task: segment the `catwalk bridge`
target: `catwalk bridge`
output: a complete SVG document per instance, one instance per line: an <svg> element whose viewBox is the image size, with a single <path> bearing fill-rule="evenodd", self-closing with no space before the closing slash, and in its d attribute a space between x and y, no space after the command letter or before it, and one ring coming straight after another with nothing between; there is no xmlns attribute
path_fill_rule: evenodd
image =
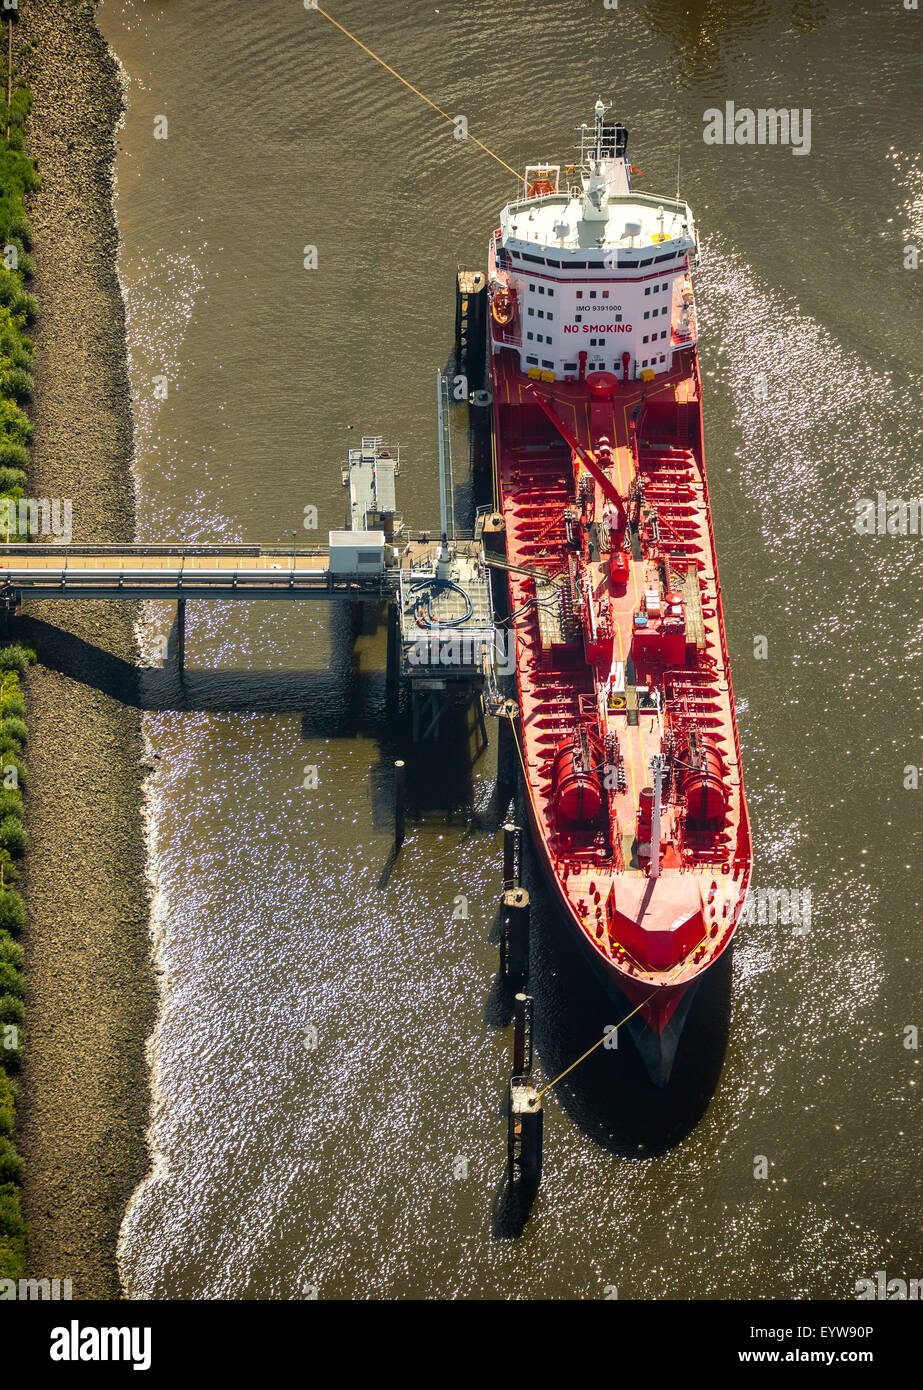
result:
<svg viewBox="0 0 923 1390"><path fill-rule="evenodd" d="M383 566L383 539L365 531L349 545L301 546L140 544L106 546L25 544L0 546L0 585L7 595L25 598L201 599L205 598L389 600L396 596L400 570Z"/></svg>

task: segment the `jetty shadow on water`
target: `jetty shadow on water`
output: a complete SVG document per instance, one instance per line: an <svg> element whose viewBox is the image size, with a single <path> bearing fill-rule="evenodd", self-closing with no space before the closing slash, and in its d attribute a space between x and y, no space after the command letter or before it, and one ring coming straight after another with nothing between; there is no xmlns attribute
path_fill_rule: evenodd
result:
<svg viewBox="0 0 923 1390"><path fill-rule="evenodd" d="M430 825L463 827L470 822L473 799L473 764L477 754L472 742L469 712L463 709L448 710L443 717L440 736L430 740L413 742L409 710L399 701L388 718L379 738L381 761L372 769L371 786L373 822L377 830L386 830L395 824L395 761L400 758L405 764L405 803L407 828ZM385 887L396 859L393 851L384 867L379 887Z"/></svg>
<svg viewBox="0 0 923 1390"><path fill-rule="evenodd" d="M352 738L360 731L383 734L385 676L378 672L360 672L351 661L329 670L227 670L179 669L170 649L163 667L139 667L74 634L27 613L17 620L17 636L37 649L42 664L127 705L147 711L174 711L300 713L304 737Z"/></svg>
<svg viewBox="0 0 923 1390"><path fill-rule="evenodd" d="M546 1138L553 1145L553 1096L572 1121L598 1146L624 1158L647 1159L663 1154L683 1141L702 1119L717 1088L727 1047L730 1021L730 949L700 982L682 1033L669 1083L661 1089L651 1083L625 1026L619 1030L617 1047L599 1046L548 1094L545 1104L552 1103L552 1118L546 1117ZM558 1076L625 1016L631 1006L613 1003L578 950L569 927L558 912L541 878L540 868L530 852L526 862L526 881L532 901L530 964L530 990L534 998L534 1043L548 1081Z"/></svg>

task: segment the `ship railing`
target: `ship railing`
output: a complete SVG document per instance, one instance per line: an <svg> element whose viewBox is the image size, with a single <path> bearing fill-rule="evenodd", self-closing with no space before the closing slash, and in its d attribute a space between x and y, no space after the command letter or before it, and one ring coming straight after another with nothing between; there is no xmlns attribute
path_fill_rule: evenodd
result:
<svg viewBox="0 0 923 1390"><path fill-rule="evenodd" d="M709 525L709 540L712 545L712 554L714 561L714 592L717 602L717 628L721 644L721 655L724 661L724 675L727 681L727 693L731 708L731 728L734 734L734 751L737 756L738 771L742 771L741 748L740 736L737 732L737 713L734 708L734 688L731 684L731 663L727 653L727 639L724 633L724 606L721 602L721 583L717 569L717 551L714 547L714 529L712 523L712 505L709 498L709 486L704 467L702 469L702 492L705 499L705 512ZM702 417L702 380L699 370L698 356L694 356L695 384L695 391L699 404L699 422Z"/></svg>

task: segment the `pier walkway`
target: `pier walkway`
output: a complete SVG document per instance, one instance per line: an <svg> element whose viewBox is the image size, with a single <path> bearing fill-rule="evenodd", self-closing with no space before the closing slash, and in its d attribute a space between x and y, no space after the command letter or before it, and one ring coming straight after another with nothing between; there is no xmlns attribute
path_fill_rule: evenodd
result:
<svg viewBox="0 0 923 1390"><path fill-rule="evenodd" d="M339 573L332 570L328 546L193 545L167 544L105 546L13 544L0 546L0 586L25 598L67 598L162 599L199 598L294 599L393 599L397 588L398 572L376 566L368 572Z"/></svg>

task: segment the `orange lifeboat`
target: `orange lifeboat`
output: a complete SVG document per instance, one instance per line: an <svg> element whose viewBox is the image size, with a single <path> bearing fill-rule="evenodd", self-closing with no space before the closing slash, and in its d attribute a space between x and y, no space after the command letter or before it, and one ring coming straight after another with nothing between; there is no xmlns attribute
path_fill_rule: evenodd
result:
<svg viewBox="0 0 923 1390"><path fill-rule="evenodd" d="M505 286L500 286L495 291L491 300L491 312L494 320L500 327L506 327L510 325L515 317L515 304L511 292Z"/></svg>
<svg viewBox="0 0 923 1390"><path fill-rule="evenodd" d="M553 184L547 177L539 176L530 184L528 195L529 199L556 193L555 188Z"/></svg>

